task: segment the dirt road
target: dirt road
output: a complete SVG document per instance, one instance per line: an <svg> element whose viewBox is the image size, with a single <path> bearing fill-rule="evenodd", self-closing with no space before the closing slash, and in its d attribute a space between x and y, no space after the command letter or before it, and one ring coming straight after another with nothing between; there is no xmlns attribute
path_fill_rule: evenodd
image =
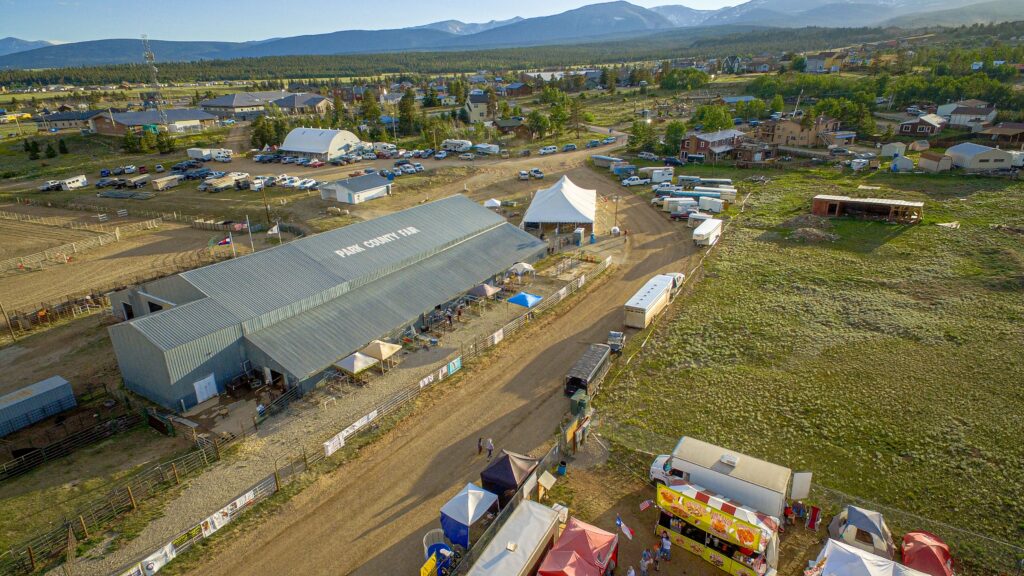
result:
<svg viewBox="0 0 1024 576"><path fill-rule="evenodd" d="M561 391L561 376L590 342L604 342L608 330L621 326L621 304L654 272L687 269L683 261L695 252L683 231L647 205L641 197L626 196L620 218L629 230L629 250L610 278L564 315L540 321L529 334L496 351L488 366L479 366L455 387L438 390L420 402L416 412L360 456L295 497L281 513L225 547L193 573L207 575L265 574L414 574L422 562L421 539L425 531L438 526L439 507L466 482L476 480L486 461L476 455L477 437L492 437L497 447L523 452L537 452L548 442L568 404Z"/></svg>

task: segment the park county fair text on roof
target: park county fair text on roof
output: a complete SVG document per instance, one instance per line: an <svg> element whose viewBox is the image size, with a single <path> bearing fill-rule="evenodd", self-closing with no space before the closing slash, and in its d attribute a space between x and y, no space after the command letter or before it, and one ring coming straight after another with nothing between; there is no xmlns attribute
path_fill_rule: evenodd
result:
<svg viewBox="0 0 1024 576"><path fill-rule="evenodd" d="M262 372L267 369L290 386L314 387L324 369L375 339L416 322L420 314L453 299L519 261L534 261L545 253L545 243L506 222L503 218L460 195L301 239L249 255L175 275L111 294L113 313L127 320L108 329L126 387L168 408L184 411L219 391L247 367Z"/></svg>

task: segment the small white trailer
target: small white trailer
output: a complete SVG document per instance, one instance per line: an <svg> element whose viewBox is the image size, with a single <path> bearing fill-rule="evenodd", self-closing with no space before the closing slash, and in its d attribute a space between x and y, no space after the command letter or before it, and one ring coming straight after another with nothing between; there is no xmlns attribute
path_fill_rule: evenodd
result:
<svg viewBox="0 0 1024 576"><path fill-rule="evenodd" d="M470 152L474 144L469 140L447 139L441 143L441 149L446 151L460 153Z"/></svg>
<svg viewBox="0 0 1024 576"><path fill-rule="evenodd" d="M662 211L671 213L683 211L688 207L692 206L694 207L698 207L698 201L692 198L675 198L669 197L664 199L662 206Z"/></svg>
<svg viewBox="0 0 1024 576"><path fill-rule="evenodd" d="M86 187L88 185L88 181L85 175L80 175L63 180L60 183L60 189L67 191L74 190Z"/></svg>
<svg viewBox="0 0 1024 576"><path fill-rule="evenodd" d="M625 314L625 326L640 329L646 328L654 318L668 306L674 286L674 278L667 275L657 275L652 278L636 293L627 301L624 308Z"/></svg>
<svg viewBox="0 0 1024 576"><path fill-rule="evenodd" d="M702 223L708 220L713 218L713 215L705 213L697 212L693 212L689 214L687 223L688 227L692 228L696 228Z"/></svg>
<svg viewBox="0 0 1024 576"><path fill-rule="evenodd" d="M693 233L693 239L696 245L701 246L712 246L717 243L721 235L723 224L723 220L713 219L706 220L697 227Z"/></svg>
<svg viewBox="0 0 1024 576"><path fill-rule="evenodd" d="M719 198L705 197L701 197L699 200L699 209L714 213L719 213L725 210L725 201Z"/></svg>
<svg viewBox="0 0 1024 576"><path fill-rule="evenodd" d="M204 161L212 160L213 154L210 149L200 148L188 148L187 151L187 155L189 159L199 160Z"/></svg>
<svg viewBox="0 0 1024 576"><path fill-rule="evenodd" d="M160 191L177 186L182 180L184 176L177 174L156 178L150 181L154 190Z"/></svg>
<svg viewBox="0 0 1024 576"><path fill-rule="evenodd" d="M674 169L671 167L657 168L659 167L643 167L638 170L639 174L646 178L650 178L651 182L655 184L660 183L667 182L671 183L674 176Z"/></svg>

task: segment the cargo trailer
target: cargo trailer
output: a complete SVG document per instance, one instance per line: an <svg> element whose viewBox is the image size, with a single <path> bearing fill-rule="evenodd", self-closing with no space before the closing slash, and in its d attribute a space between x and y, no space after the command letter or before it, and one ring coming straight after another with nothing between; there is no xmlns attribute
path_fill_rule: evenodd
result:
<svg viewBox="0 0 1024 576"><path fill-rule="evenodd" d="M183 175L175 174L176 175L165 176L151 180L151 184L154 190L160 191L177 186L183 178Z"/></svg>
<svg viewBox="0 0 1024 576"><path fill-rule="evenodd" d="M713 218L713 215L699 212L693 212L689 214L687 223L689 228L695 228L705 221Z"/></svg>
<svg viewBox="0 0 1024 576"><path fill-rule="evenodd" d="M624 308L625 314L625 326L640 329L646 328L653 320L659 314L668 306L674 284L672 277L664 275L657 275L652 278L636 293L627 301Z"/></svg>
<svg viewBox="0 0 1024 576"><path fill-rule="evenodd" d="M582 390L591 396L595 395L597 386L607 367L611 351L610 347L606 344L591 344L580 358L567 373L564 383L564 391L566 396L570 397L578 391Z"/></svg>
<svg viewBox="0 0 1024 576"><path fill-rule="evenodd" d="M713 213L719 213L725 210L725 202L719 198L705 197L707 196L699 198L699 209Z"/></svg>
<svg viewBox="0 0 1024 576"><path fill-rule="evenodd" d="M88 186L88 181L85 175L79 175L77 176L60 181L60 186L62 190L69 191L83 188Z"/></svg>
<svg viewBox="0 0 1024 576"><path fill-rule="evenodd" d="M693 232L693 239L696 245L701 246L713 246L719 239L722 231L723 221L714 218L703 221Z"/></svg>

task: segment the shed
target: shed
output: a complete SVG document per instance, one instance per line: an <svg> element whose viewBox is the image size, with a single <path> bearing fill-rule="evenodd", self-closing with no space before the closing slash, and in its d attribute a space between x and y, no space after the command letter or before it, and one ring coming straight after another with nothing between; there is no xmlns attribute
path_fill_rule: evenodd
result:
<svg viewBox="0 0 1024 576"><path fill-rule="evenodd" d="M892 172L911 172L915 169L914 161L910 158L900 155L896 155L893 159L890 166Z"/></svg>
<svg viewBox="0 0 1024 576"><path fill-rule="evenodd" d="M392 193L393 182L375 173L350 178L336 181L321 186L320 191L322 200L333 200L349 204L359 204L370 200L387 196Z"/></svg>
<svg viewBox="0 0 1024 576"><path fill-rule="evenodd" d="M812 211L814 215L825 217L849 217L868 220L880 220L905 224L919 223L923 215L923 202L890 199L868 198L853 198L845 196L819 195L813 198Z"/></svg>
<svg viewBox="0 0 1024 576"><path fill-rule="evenodd" d="M906 152L907 146L904 142L891 142L882 146L880 155L884 157L893 157L897 155L903 156Z"/></svg>
<svg viewBox="0 0 1024 576"><path fill-rule="evenodd" d="M54 376L19 389L0 397L0 438L54 415L75 407L77 403L70 383L60 376Z"/></svg>
<svg viewBox="0 0 1024 576"><path fill-rule="evenodd" d="M928 151L921 153L918 163L919 169L928 172L938 172L949 171L952 167L952 158L942 153Z"/></svg>
<svg viewBox="0 0 1024 576"><path fill-rule="evenodd" d="M1009 152L1003 150L969 142L965 142L946 149L946 154L951 157L953 166L963 169L968 172L978 172L1011 168L1013 157Z"/></svg>

